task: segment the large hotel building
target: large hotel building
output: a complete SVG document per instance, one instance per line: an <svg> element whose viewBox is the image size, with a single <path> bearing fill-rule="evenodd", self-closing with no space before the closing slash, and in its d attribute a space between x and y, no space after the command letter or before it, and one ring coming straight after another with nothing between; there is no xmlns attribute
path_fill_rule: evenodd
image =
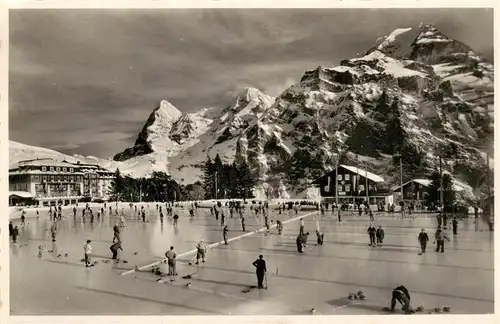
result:
<svg viewBox="0 0 500 324"><path fill-rule="evenodd" d="M73 163L47 158L22 161L17 163L9 169L9 201L12 206L21 201L31 200L35 205L46 206L55 205L61 203L65 205L73 204L82 199L101 199L106 200L113 176L113 172L96 165L91 164Z"/></svg>

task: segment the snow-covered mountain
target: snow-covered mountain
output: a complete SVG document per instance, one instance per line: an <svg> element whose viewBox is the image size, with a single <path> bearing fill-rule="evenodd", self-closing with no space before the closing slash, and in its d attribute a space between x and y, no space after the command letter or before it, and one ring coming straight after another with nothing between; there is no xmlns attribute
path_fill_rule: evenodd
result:
<svg viewBox="0 0 500 324"><path fill-rule="evenodd" d="M344 164L361 163L365 168L384 177L389 187L399 182L398 173L391 160L394 149L393 140L387 135L391 130L388 123L400 125L400 137L407 150L421 157L425 170L410 172L404 176L413 177L419 172L429 173L437 164L439 155L451 150L454 157L445 159L444 168L473 188L479 185L479 177L485 164L485 151L493 148L493 65L482 58L467 45L443 35L434 25L422 25L417 28L400 28L377 40L369 50L355 58L343 60L335 67L321 67L305 72L299 83L287 88L275 99L253 88L242 89L230 106L223 108L208 108L192 114L183 113L167 101L163 101L150 115L133 146L114 156L114 161L102 160L99 164L136 176L144 176L155 170L169 172L177 181L187 184L201 180L203 163L208 155L213 158L217 153L225 163L246 160L260 181L259 187L261 191L278 178L284 195L298 196L307 182L334 168L340 158ZM383 97L394 110L391 114L380 109ZM11 148L11 159L22 155L21 150L13 154ZM356 153L360 162L354 161Z"/></svg>

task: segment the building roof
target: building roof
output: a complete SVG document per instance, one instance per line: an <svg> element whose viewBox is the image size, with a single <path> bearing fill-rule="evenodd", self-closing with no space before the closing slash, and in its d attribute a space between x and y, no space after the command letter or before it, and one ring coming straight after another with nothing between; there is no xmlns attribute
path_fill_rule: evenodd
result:
<svg viewBox="0 0 500 324"><path fill-rule="evenodd" d="M365 177L374 182L384 182L384 179L381 177L373 173L367 171L358 167L352 166L342 165L338 165L348 170L361 176Z"/></svg>
<svg viewBox="0 0 500 324"><path fill-rule="evenodd" d="M14 171L20 167L25 166L34 166L63 167L72 168L91 169L96 170L99 172L108 172L113 173L113 171L107 169L97 164L72 163L65 160L60 161L52 158L42 158L38 159L35 159L19 161L15 163L9 167L9 171Z"/></svg>
<svg viewBox="0 0 500 324"><path fill-rule="evenodd" d="M383 178L373 173L369 172L364 169L358 168L358 167L343 165L339 165L339 167L341 167L352 172L357 174L370 180L377 183L384 182ZM330 174L335 173L335 170L333 170L311 182L311 184L315 184L318 182L317 181Z"/></svg>
<svg viewBox="0 0 500 324"><path fill-rule="evenodd" d="M9 197L12 196L17 196L23 198L33 198L32 194L30 192L22 191L9 191Z"/></svg>
<svg viewBox="0 0 500 324"><path fill-rule="evenodd" d="M75 167L75 164L73 164L63 161L59 161L54 159L50 159L48 158L46 159L42 159L26 160L17 162L17 163L10 167L10 169L13 169L18 168L22 166L41 166L68 167Z"/></svg>
<svg viewBox="0 0 500 324"><path fill-rule="evenodd" d="M426 187L428 187L431 185L432 181L427 179L413 179L403 184L403 188L404 187L408 184L414 182L422 185ZM464 189L467 189L460 185L462 183L453 179L453 190L457 192L460 192L466 190ZM399 186L395 188L394 187L393 191L397 191L400 190L401 186Z"/></svg>

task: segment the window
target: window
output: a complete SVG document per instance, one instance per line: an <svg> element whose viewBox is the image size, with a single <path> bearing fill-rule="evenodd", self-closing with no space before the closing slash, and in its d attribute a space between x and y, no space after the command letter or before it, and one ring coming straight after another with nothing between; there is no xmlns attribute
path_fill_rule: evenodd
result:
<svg viewBox="0 0 500 324"><path fill-rule="evenodd" d="M34 177L34 181L40 181L40 176L36 175Z"/></svg>
<svg viewBox="0 0 500 324"><path fill-rule="evenodd" d="M345 186L345 190L346 192L350 192L351 188L350 190L350 185L348 184L346 185Z"/></svg>
<svg viewBox="0 0 500 324"><path fill-rule="evenodd" d="M348 181L350 180L350 175L349 174L345 174L345 180Z"/></svg>
<svg viewBox="0 0 500 324"><path fill-rule="evenodd" d="M67 172L67 168L65 167L63 167L63 172Z"/></svg>
<svg viewBox="0 0 500 324"><path fill-rule="evenodd" d="M50 167L50 172L54 172L54 167Z"/></svg>
<svg viewBox="0 0 500 324"><path fill-rule="evenodd" d="M340 181L342 180L342 175L340 174L337 175L337 180Z"/></svg>
<svg viewBox="0 0 500 324"><path fill-rule="evenodd" d="M59 172L61 171L61 168L60 167L56 167L56 171Z"/></svg>
<svg viewBox="0 0 500 324"><path fill-rule="evenodd" d="M70 168L70 172L74 172L74 168Z"/></svg>
<svg viewBox="0 0 500 324"><path fill-rule="evenodd" d="M365 190L364 185L359 185L359 189L360 191L364 191Z"/></svg>
<svg viewBox="0 0 500 324"><path fill-rule="evenodd" d="M42 166L42 172L46 172L47 171L47 167L46 166Z"/></svg>

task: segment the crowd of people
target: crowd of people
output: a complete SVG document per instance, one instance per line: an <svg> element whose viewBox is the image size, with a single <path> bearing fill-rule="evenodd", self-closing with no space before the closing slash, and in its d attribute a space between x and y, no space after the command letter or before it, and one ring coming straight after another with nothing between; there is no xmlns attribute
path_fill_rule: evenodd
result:
<svg viewBox="0 0 500 324"><path fill-rule="evenodd" d="M269 204L266 202L259 204L246 205L238 201L230 201L224 204L219 201L210 206L205 214L215 220L221 227L222 243L228 245L230 241L229 234L228 219L239 219L242 233L247 231L245 220L250 217L255 220L260 227L265 229L265 235L271 234L271 228L276 227L276 235L282 235L284 228L284 218L297 217L302 205L290 203L281 203L276 206L277 213L269 213ZM106 216L114 219L112 243L110 248L112 259L118 261L120 252L123 248L121 233L126 224L126 220L134 219L144 223L157 220L150 218L152 213L163 225L165 216L172 220L172 226L178 227L179 215L174 212L174 207L181 207L172 203L156 203L156 213L147 211L144 204L129 204L129 211L119 207L117 201L114 205L105 203L97 208L90 208L88 202L81 210L81 221L90 223L99 222ZM385 233L382 225L375 226L373 212L368 204L361 202L357 205L358 216L366 215L370 222L367 230L369 246L374 247L381 247L384 242ZM434 237L434 243L437 243L435 251L443 254L445 242L450 240L446 230L453 229L453 235L458 235L458 220L456 216L451 219L451 227L448 227L449 216L445 213L438 213L436 217L437 228ZM48 211L50 223L50 235L53 242L57 240L58 228L57 224L69 216L63 216L62 205L50 207ZM401 303L405 312L411 312L409 291L403 285L393 290L391 305L392 311L397 301ZM258 289L267 288L267 279L264 287L264 281L267 269L263 254L251 264L256 268L257 284ZM299 218L298 234L296 238L297 252L303 254L310 234L305 227L304 218ZM168 265L168 276L177 276L176 261L178 256L173 245L165 253L165 261ZM202 238L196 243L195 264L205 263L206 259L207 246ZM93 267L91 240L86 240L83 247L85 267ZM429 241L429 237L425 229L421 229L417 239L420 246L420 255L426 253L426 248ZM339 212L343 209L334 204L322 203L314 206L323 216L328 209ZM202 206L197 202L193 202L187 207L189 217L193 218L200 215L198 208ZM19 235L19 228L10 221L9 226L9 233L13 242L17 242ZM324 242L324 234L318 226L314 231L316 238L316 246L321 247ZM75 221L78 215L78 203L71 209ZM25 225L25 210L21 215L21 225ZM37 219L40 211L36 210Z"/></svg>

